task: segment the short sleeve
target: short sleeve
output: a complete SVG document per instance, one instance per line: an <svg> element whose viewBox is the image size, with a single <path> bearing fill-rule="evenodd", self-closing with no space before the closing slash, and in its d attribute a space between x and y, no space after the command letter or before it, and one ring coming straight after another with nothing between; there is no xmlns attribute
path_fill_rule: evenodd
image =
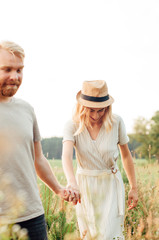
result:
<svg viewBox="0 0 159 240"><path fill-rule="evenodd" d="M120 116L119 121L118 136L118 144L123 145L129 142L129 137L127 136L126 129L124 122Z"/></svg>
<svg viewBox="0 0 159 240"><path fill-rule="evenodd" d="M73 141L75 144L75 135L74 137L75 129L75 125L71 119L70 121L66 122L65 126L64 124L63 135L63 142L68 141L66 140Z"/></svg>
<svg viewBox="0 0 159 240"><path fill-rule="evenodd" d="M36 142L41 141L41 138L39 129L36 116L34 112L33 113L33 141Z"/></svg>

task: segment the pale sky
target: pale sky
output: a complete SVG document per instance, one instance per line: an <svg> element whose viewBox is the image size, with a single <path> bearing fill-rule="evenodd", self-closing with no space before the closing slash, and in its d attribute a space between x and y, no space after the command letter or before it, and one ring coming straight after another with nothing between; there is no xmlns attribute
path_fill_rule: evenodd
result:
<svg viewBox="0 0 159 240"><path fill-rule="evenodd" d="M113 107L113 112L119 115L123 118L128 133L132 132L134 120L140 116L150 119L159 108L159 0L134 0L132 1L126 0L47 0L0 0L0 40L8 40L13 41L21 45L24 49L26 53L23 83L16 96L27 101L34 107L42 137L62 136L63 128L66 121L72 117L72 110L76 102L76 93L81 89L83 80L106 80L110 94L115 100Z"/></svg>

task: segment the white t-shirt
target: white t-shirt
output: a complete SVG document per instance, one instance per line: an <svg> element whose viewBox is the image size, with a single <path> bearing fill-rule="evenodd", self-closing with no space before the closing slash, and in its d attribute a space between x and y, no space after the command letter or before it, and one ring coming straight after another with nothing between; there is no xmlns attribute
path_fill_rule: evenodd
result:
<svg viewBox="0 0 159 240"><path fill-rule="evenodd" d="M16 222L28 220L33 218L39 216L44 213L43 207L41 201L37 184L37 178L34 163L34 142L42 140L41 139L35 114L33 108L26 102L20 99L13 98L10 103L0 103L0 170L1 172L0 177L0 181L2 184L0 187L0 191L3 192L3 196L0 200L0 216L6 216L6 214L11 218L16 216ZM21 210L20 201L18 205L18 195L22 202L23 207ZM6 183L6 178L8 179L8 183ZM16 200L14 203L14 197Z"/></svg>

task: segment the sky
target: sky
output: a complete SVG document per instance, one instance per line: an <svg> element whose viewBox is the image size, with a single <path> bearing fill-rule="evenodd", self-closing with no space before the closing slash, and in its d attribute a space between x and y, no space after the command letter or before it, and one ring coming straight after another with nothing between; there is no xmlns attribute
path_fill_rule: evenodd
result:
<svg viewBox="0 0 159 240"><path fill-rule="evenodd" d="M24 73L23 82L16 96L25 100L33 106L37 117L42 138L58 136L56 137L61 137L63 133L63 128L66 121L72 117L72 111L76 103L76 93L81 90L83 81L88 80L104 80L107 82L109 93L115 100L113 104L113 112L119 115L123 118L128 133L132 133L135 119L139 117L150 119L159 108L159 0L148 0L119 0L33 0L0 0L0 30L0 41L7 40L16 42L24 48L26 55L24 65Z"/></svg>

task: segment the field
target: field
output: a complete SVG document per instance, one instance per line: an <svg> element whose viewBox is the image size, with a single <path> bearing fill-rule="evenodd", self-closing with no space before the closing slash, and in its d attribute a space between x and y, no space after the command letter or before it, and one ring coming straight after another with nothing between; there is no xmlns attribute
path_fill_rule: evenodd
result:
<svg viewBox="0 0 159 240"><path fill-rule="evenodd" d="M154 162L150 164L148 161L142 159L140 160L134 160L138 185L139 202L136 209L128 211L126 207L125 222L125 240L142 240L146 239L153 240L159 240L159 165ZM39 187L43 204L45 210L45 214L48 227L49 240L63 240L80 240L79 234L78 227L76 219L75 209L72 203L67 203L62 201L53 193L41 182L39 180ZM66 180L63 173L61 162L60 160L50 160L50 163L55 174L57 178L62 185L66 185ZM127 196L129 189L128 182L124 171L120 162L118 164L122 174L125 186L126 196L126 203L127 201ZM76 163L74 160L74 168L76 168Z"/></svg>

